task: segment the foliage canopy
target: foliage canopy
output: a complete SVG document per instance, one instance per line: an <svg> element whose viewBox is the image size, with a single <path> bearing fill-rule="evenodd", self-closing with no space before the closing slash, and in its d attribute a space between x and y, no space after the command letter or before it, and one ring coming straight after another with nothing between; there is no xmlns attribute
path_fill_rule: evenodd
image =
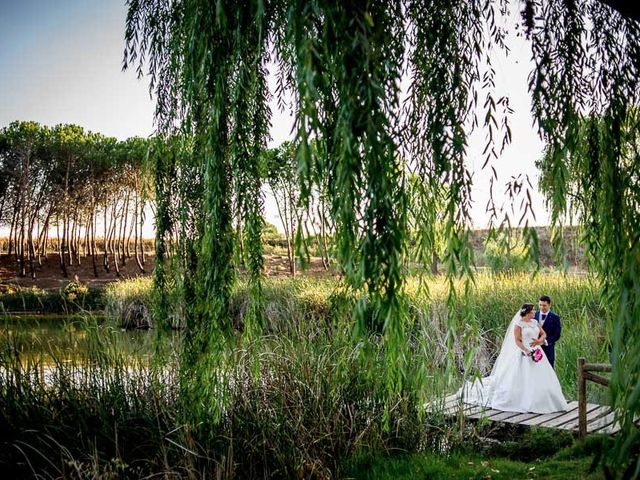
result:
<svg viewBox="0 0 640 480"><path fill-rule="evenodd" d="M607 283L614 329L612 358L615 370L612 392L625 431L615 449L616 465L629 466L638 476L640 463L625 460L640 438L632 418L640 412L640 324L640 286L639 207L637 194L624 196L620 185L635 185L640 158L624 153L624 132L637 133L635 106L639 102L640 26L597 0L454 1L380 0L338 2L323 0L248 0L231 2L195 0L164 2L130 0L126 34L125 66L135 63L141 75L147 66L158 101L157 120L162 135L181 134L192 143L190 156L174 158L158 175L178 173L180 198L198 198L187 222L196 219L196 234L181 252L194 285L185 291L194 310L188 336L199 340L187 343L187 367L215 352L230 330L227 308L233 279L233 205L237 205L250 267L254 309L246 330L260 331L261 209L259 154L267 141L270 113L266 103L273 93L282 99L288 92L295 100L295 140L302 206L314 187L325 181L331 213L335 221L337 253L347 287L360 294L356 312L356 332L365 333L365 311L371 311L384 333L382 338L390 366L385 374L390 393L400 394L410 388L407 378L403 271L408 237L408 171L421 178L421 187L411 204L418 221L418 244L428 246L434 243L437 213L443 184L447 193L444 205L445 270L451 282L458 276L472 277L468 231L472 181L464 159L470 126L487 131L486 161L489 165L509 138L507 99L494 92L490 50L508 48L504 41L509 30L519 28L530 38L535 65L529 84L536 122L549 150L542 167L548 174L554 223L560 224L566 211L570 182L567 159L580 145L580 118L588 113L602 119L588 157L574 172L580 181L598 178L599 193L586 197L582 219L598 244L598 270ZM274 65L278 82L275 93L267 88L267 65ZM405 72L411 81L407 99L403 104L400 87ZM508 15L512 7L521 9L520 21ZM525 236L535 251L535 232ZM462 314L474 324L472 310ZM451 337L455 336L455 322L451 320ZM194 187L202 196L191 197ZM179 230L186 228L183 214Z"/></svg>

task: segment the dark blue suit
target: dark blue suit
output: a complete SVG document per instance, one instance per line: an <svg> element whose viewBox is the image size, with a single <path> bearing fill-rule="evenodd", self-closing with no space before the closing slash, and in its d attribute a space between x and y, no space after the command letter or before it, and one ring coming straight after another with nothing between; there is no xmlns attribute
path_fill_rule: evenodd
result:
<svg viewBox="0 0 640 480"><path fill-rule="evenodd" d="M559 340L561 333L561 328L560 317L552 311L549 311L544 324L542 327L546 334L546 339L547 345L543 345L541 346L549 361L552 367L554 366L555 356L555 343ZM540 321L541 313L538 309L534 317L538 321Z"/></svg>

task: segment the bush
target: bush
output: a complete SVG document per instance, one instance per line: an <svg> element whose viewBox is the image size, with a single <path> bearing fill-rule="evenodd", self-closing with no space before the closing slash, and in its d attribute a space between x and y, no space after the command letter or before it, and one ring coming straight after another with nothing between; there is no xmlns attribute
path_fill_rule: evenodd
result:
<svg viewBox="0 0 640 480"><path fill-rule="evenodd" d="M105 307L102 289L89 288L76 280L70 282L60 290L48 291L34 287L30 288L12 287L6 289L4 293L0 293L0 312L21 312L44 313L71 313L89 310L101 310Z"/></svg>
<svg viewBox="0 0 640 480"><path fill-rule="evenodd" d="M125 280L111 283L106 286L104 294L105 312L106 316L115 322L117 326L127 329L147 329L153 326L152 316L153 280L151 277L137 277L139 278Z"/></svg>
<svg viewBox="0 0 640 480"><path fill-rule="evenodd" d="M520 273L529 271L535 267L535 263L528 257L524 243L519 239L514 242L512 238L510 245L505 241L493 238L488 238L485 244L483 256L485 265L494 273Z"/></svg>

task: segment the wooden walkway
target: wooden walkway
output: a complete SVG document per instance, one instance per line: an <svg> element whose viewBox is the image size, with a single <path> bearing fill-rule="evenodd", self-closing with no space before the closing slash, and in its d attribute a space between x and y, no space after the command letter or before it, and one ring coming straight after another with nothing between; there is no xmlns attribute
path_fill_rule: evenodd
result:
<svg viewBox="0 0 640 480"><path fill-rule="evenodd" d="M444 415L450 417L457 416L461 409L464 416L470 419L479 419L483 418L489 421L523 425L528 426L535 426L579 432L579 405L577 401L569 402L569 411L546 414L508 412L462 403L454 393L445 398L443 403L430 405L427 409L433 412L440 412ZM620 430L620 425L614 422L614 415L609 406L604 406L586 403L587 433L613 434Z"/></svg>

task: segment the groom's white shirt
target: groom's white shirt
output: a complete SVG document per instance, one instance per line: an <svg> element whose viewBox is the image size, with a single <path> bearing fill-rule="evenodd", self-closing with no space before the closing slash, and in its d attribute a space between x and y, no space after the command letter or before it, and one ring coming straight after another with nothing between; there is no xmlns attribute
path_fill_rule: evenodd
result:
<svg viewBox="0 0 640 480"><path fill-rule="evenodd" d="M538 321L541 327L543 327L547 317L551 312L551 310L550 310L545 313L540 312ZM546 339L545 338L544 345L548 347L548 343ZM546 316L544 317L546 318L542 319L542 315Z"/></svg>

